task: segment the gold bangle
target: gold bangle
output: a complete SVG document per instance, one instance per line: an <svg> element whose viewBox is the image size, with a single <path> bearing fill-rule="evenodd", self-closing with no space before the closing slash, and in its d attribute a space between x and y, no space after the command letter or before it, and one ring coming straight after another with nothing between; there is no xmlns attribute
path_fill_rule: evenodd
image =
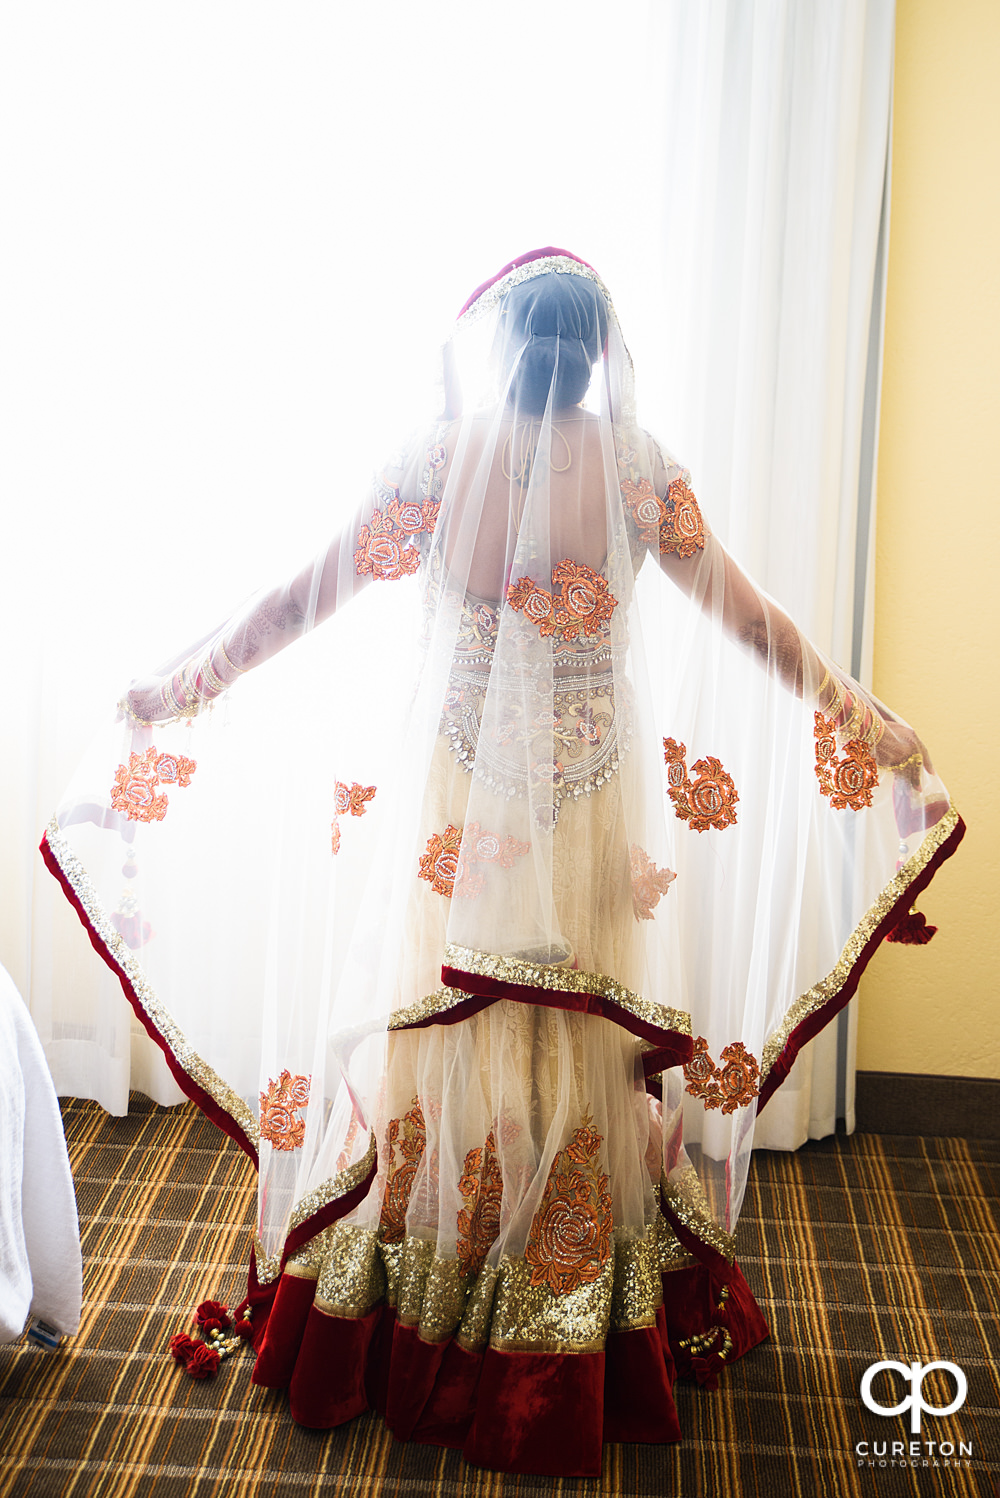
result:
<svg viewBox="0 0 1000 1498"><path fill-rule="evenodd" d="M884 765L884 768L894 773L898 773L912 765L916 765L922 768L924 763L921 751L914 751L905 759L897 763Z"/></svg>
<svg viewBox="0 0 1000 1498"><path fill-rule="evenodd" d="M218 648L221 652L224 659L227 664L232 670L238 674L244 674L247 668L240 668L230 658L223 641L220 641Z"/></svg>
<svg viewBox="0 0 1000 1498"><path fill-rule="evenodd" d="M227 685L217 673L211 659L211 652L209 652L199 668L199 675L203 673L207 681L207 685L212 691L212 696L217 696L225 691Z"/></svg>
<svg viewBox="0 0 1000 1498"><path fill-rule="evenodd" d="M155 725L156 720L146 720L141 718L131 707L126 696L121 699L117 705L122 712L135 723L142 726L147 726L151 727Z"/></svg>

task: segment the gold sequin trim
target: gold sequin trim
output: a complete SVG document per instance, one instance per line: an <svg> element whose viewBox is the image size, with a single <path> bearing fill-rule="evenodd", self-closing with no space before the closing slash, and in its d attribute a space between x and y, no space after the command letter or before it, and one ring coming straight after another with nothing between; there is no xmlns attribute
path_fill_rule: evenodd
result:
<svg viewBox="0 0 1000 1498"><path fill-rule="evenodd" d="M259 1234L255 1234L253 1244L254 1251L256 1276L258 1284L262 1286L271 1282L277 1278L281 1271L282 1251L271 1255L267 1254Z"/></svg>
<svg viewBox="0 0 1000 1498"><path fill-rule="evenodd" d="M885 887L849 938L836 965L828 975L794 1002L785 1015L779 1028L770 1037L764 1047L761 1065L761 1081L765 1080L787 1044L793 1030L805 1019L828 1004L843 988L877 927L904 895L957 826L959 817L953 803L943 818L925 836L920 846Z"/></svg>
<svg viewBox="0 0 1000 1498"><path fill-rule="evenodd" d="M735 1241L733 1236L723 1230L711 1216L701 1183L692 1165L673 1172L669 1178L661 1174L661 1190L672 1212L687 1229L731 1263L735 1256Z"/></svg>
<svg viewBox="0 0 1000 1498"><path fill-rule="evenodd" d="M448 944L444 956L444 966L510 983L550 990L567 991L604 997L631 1015L659 1028L688 1036L692 1034L690 1015L686 1012L660 1005L648 1000L605 975L561 967L551 964L534 964L519 959Z"/></svg>
<svg viewBox="0 0 1000 1498"><path fill-rule="evenodd" d="M323 1208L353 1190L361 1184L376 1162L376 1142L372 1136L364 1156L359 1160L298 1200L289 1219L287 1231L291 1232Z"/></svg>
<svg viewBox="0 0 1000 1498"><path fill-rule="evenodd" d="M656 1320L656 1312L663 1299L656 1226L654 1225L640 1236L632 1237L621 1231L614 1235L614 1275L610 1316L610 1330L615 1332L653 1326Z"/></svg>
<svg viewBox="0 0 1000 1498"><path fill-rule="evenodd" d="M388 1023L388 1029L404 1029L444 1012L469 999L470 995L458 989L447 987L442 988L404 1008L393 1012Z"/></svg>
<svg viewBox="0 0 1000 1498"><path fill-rule="evenodd" d="M531 1285L532 1266L522 1258L502 1257L490 1334L490 1347L510 1351L540 1351L570 1353L587 1353L603 1350L609 1330L616 1258L612 1254L602 1267L598 1278L567 1293L557 1295L545 1284Z"/></svg>
<svg viewBox="0 0 1000 1498"><path fill-rule="evenodd" d="M139 1003L165 1045L186 1075L232 1118L255 1149L259 1147L259 1132L257 1119L245 1100L233 1091L193 1047L159 999L134 954L112 923L83 864L61 832L57 818L53 818L47 827L46 838L48 846L86 914L90 924L125 975Z"/></svg>
<svg viewBox="0 0 1000 1498"><path fill-rule="evenodd" d="M338 1223L326 1232L314 1304L324 1314L349 1318L364 1318L381 1299L396 1307L400 1324L416 1327L423 1342L441 1343L453 1336L461 1347L477 1353L488 1344L508 1350L589 1352L601 1350L609 1333L654 1325L662 1296L658 1225L636 1236L616 1231L613 1256L604 1264L598 1281L559 1296L544 1285L531 1287L531 1266L522 1258L503 1258L498 1266L487 1264L471 1281L463 1276L458 1258L438 1256L433 1241L408 1237L402 1243L384 1244L374 1229Z"/></svg>
<svg viewBox="0 0 1000 1498"><path fill-rule="evenodd" d="M330 1233L318 1279L315 1300L316 1307L327 1314L350 1318L363 1318L384 1297L386 1289L386 1274L375 1230L338 1222Z"/></svg>

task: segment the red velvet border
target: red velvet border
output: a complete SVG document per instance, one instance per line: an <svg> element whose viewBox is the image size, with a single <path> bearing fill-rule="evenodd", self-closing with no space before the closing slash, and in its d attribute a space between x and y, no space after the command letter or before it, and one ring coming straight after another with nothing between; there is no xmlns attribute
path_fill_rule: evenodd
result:
<svg viewBox="0 0 1000 1498"><path fill-rule="evenodd" d="M459 319L476 302L481 295L513 270L538 259L553 256L559 256L571 259L589 269L594 270L590 264L566 249L549 246L524 253L504 266L500 271L476 288L463 305L458 314Z"/></svg>
<svg viewBox="0 0 1000 1498"><path fill-rule="evenodd" d="M183 1092L198 1105L205 1115L242 1148L258 1169L258 1152L235 1119L204 1089L191 1078L178 1061L142 1005L127 975L117 962L92 924L87 913L49 845L46 833L40 843L40 851L48 869L60 883L67 898L76 911L95 950L119 980L125 996L143 1027L163 1053L167 1066Z"/></svg>
<svg viewBox="0 0 1000 1498"><path fill-rule="evenodd" d="M693 1056L693 1037L667 1030L634 1016L611 1000L598 995L507 982L444 965L441 971L444 984L470 994L470 999L445 1012L448 1017L435 1015L404 1028L421 1028L428 1024L456 1022L500 999L597 1015L612 1021L631 1033L657 1044L657 1049L643 1058L648 1072L658 1072L668 1067L687 1063Z"/></svg>
<svg viewBox="0 0 1000 1498"><path fill-rule="evenodd" d="M282 1269L289 1258L321 1231L353 1210L366 1197L377 1174L377 1156L363 1180L355 1187L324 1205L290 1232L286 1239L282 1257Z"/></svg>
<svg viewBox="0 0 1000 1498"><path fill-rule="evenodd" d="M930 882L940 865L955 852L966 831L965 822L959 817L956 826L878 925L865 945L842 988L820 1008L809 1015L794 1028L777 1060L771 1068L761 1089L757 1107L758 1114L789 1073L802 1046L816 1035L850 1000L856 992L861 976L879 946Z"/></svg>

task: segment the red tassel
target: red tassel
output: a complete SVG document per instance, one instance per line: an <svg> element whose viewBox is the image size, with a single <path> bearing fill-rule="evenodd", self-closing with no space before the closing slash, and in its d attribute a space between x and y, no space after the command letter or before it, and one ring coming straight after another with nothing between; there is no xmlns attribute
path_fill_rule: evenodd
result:
<svg viewBox="0 0 1000 1498"><path fill-rule="evenodd" d="M916 911L911 911L900 920L886 938L888 942L913 945L924 945L932 939L938 928L928 924L924 915Z"/></svg>
<svg viewBox="0 0 1000 1498"><path fill-rule="evenodd" d="M196 1310L196 1321L203 1334L208 1335L214 1330L227 1331L231 1324L226 1304L216 1300L207 1300L199 1305Z"/></svg>
<svg viewBox="0 0 1000 1498"><path fill-rule="evenodd" d="M171 1338L169 1345L169 1349L172 1356L183 1365L187 1366L192 1356L202 1344L198 1343L185 1333L180 1333Z"/></svg>
<svg viewBox="0 0 1000 1498"><path fill-rule="evenodd" d="M203 1343L196 1345L194 1352L187 1358L186 1367L190 1376L196 1379L203 1379L216 1376L220 1363L220 1356L218 1352Z"/></svg>

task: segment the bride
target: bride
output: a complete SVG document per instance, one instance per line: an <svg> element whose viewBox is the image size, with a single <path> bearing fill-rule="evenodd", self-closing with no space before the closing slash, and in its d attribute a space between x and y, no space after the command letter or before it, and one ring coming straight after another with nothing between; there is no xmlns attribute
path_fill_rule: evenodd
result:
<svg viewBox="0 0 1000 1498"><path fill-rule="evenodd" d="M729 557L700 512L689 473L634 420L632 367L608 293L593 269L562 250L542 249L513 262L469 298L444 353L440 413L379 470L353 521L310 566L250 604L163 672L132 685L119 724L79 773L42 846L49 863L184 1090L259 1162L259 1212L248 1281L257 1384L287 1388L294 1419L325 1428L377 1407L397 1436L458 1447L471 1462L513 1472L596 1475L603 1442L680 1440L672 1393L675 1373L708 1384L768 1333L733 1251L757 1113L787 1075L798 1049L847 1002L879 941L920 921L906 912L965 830L915 733L810 644Z"/></svg>

